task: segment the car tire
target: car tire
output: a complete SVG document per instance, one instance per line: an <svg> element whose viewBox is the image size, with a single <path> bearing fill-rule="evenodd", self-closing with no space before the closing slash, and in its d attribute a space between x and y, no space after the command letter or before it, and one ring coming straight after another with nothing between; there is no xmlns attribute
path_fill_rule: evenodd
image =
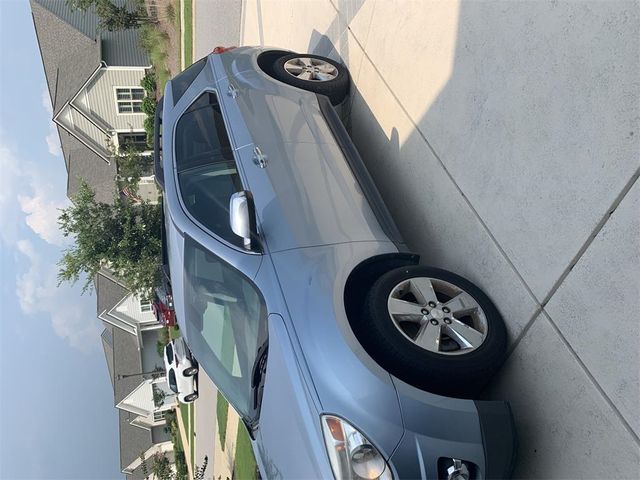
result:
<svg viewBox="0 0 640 480"><path fill-rule="evenodd" d="M345 99L349 92L350 79L348 69L336 61L322 56L309 54L289 54L276 59L272 68L273 77L285 83L318 94L326 95L333 105L338 105ZM309 75L309 79L300 77Z"/></svg>
<svg viewBox="0 0 640 480"><path fill-rule="evenodd" d="M188 367L190 368L186 368L183 372L183 376L188 377L190 377L196 375L198 372L198 368L196 367Z"/></svg>
<svg viewBox="0 0 640 480"><path fill-rule="evenodd" d="M191 403L191 402L195 401L198 397L198 393L193 393L186 396L185 397L185 402Z"/></svg>
<svg viewBox="0 0 640 480"><path fill-rule="evenodd" d="M388 372L407 383L424 390L447 396L474 397L482 390L501 365L505 356L507 341L506 329L500 313L488 297L476 286L466 279L445 270L422 266L409 266L393 270L385 274L374 283L366 297L362 316L354 327L355 333L365 349Z"/></svg>

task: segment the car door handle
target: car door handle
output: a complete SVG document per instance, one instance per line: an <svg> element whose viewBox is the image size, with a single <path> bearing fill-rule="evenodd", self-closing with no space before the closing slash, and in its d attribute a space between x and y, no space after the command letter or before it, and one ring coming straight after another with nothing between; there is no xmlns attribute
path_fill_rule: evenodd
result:
<svg viewBox="0 0 640 480"><path fill-rule="evenodd" d="M227 90L227 94L234 99L238 96L238 91L236 87L231 83L230 82Z"/></svg>
<svg viewBox="0 0 640 480"><path fill-rule="evenodd" d="M259 166L261 168L265 168L267 165L267 157L266 157L258 146L255 146L254 151L253 160L255 165Z"/></svg>

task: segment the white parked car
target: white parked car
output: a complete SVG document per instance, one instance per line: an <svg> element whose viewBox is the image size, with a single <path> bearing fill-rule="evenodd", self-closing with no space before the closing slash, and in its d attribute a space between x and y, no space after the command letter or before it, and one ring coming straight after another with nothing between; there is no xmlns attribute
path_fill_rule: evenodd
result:
<svg viewBox="0 0 640 480"><path fill-rule="evenodd" d="M177 395L179 401L183 403L190 403L198 398L197 381L198 366L183 338L177 338L165 345L164 352L164 360L168 385L173 392Z"/></svg>

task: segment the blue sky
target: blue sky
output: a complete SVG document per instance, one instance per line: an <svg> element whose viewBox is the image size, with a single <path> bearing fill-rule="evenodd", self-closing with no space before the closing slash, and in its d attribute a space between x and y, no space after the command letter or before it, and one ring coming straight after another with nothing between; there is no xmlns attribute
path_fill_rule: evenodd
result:
<svg viewBox="0 0 640 480"><path fill-rule="evenodd" d="M122 478L119 467L119 449L116 411L113 405L113 395L99 338L101 328L96 316L95 296L80 295L81 285L56 287L56 263L67 241L57 229L58 209L68 205L66 197L66 173L57 135L52 123L46 83L27 0L0 0L0 193L0 248L2 345L0 349L0 479Z"/></svg>

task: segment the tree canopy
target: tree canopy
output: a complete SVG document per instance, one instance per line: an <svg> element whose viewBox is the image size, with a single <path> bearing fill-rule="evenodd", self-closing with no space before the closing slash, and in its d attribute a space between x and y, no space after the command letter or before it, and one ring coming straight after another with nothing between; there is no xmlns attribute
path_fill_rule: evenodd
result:
<svg viewBox="0 0 640 480"><path fill-rule="evenodd" d="M109 204L96 201L95 194L86 183L82 183L71 205L61 211L58 222L64 235L75 239L74 244L65 250L58 264L59 268L58 277L59 283L65 282L76 283L82 274L87 274L87 281L84 286L83 292L91 288L93 279L100 269L104 267L108 268L120 278L132 292L145 296L158 284L161 259L161 206L147 203L134 204L127 200L116 197L113 204Z"/></svg>
<svg viewBox="0 0 640 480"><path fill-rule="evenodd" d="M128 10L125 4L117 4L110 0L67 0L67 4L73 9L78 9L84 11L94 6L97 14L100 18L99 28L103 30L114 31L140 27L139 26L150 21L142 4L133 10Z"/></svg>

